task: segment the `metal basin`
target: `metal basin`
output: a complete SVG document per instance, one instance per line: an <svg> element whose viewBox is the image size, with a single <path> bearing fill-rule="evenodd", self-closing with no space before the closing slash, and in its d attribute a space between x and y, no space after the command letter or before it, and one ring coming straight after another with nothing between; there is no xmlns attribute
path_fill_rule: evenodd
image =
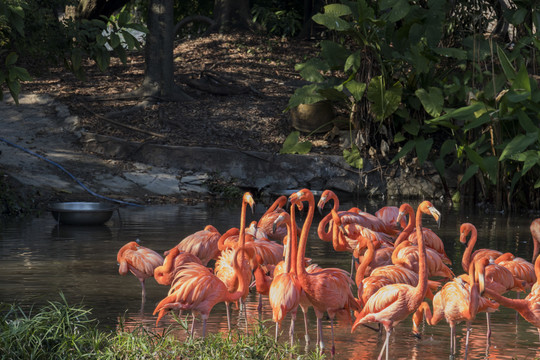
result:
<svg viewBox="0 0 540 360"><path fill-rule="evenodd" d="M104 223L110 219L116 207L108 204L95 202L63 202L59 203L54 203L49 205L48 209L52 214L55 220L62 224L79 225L95 225Z"/></svg>

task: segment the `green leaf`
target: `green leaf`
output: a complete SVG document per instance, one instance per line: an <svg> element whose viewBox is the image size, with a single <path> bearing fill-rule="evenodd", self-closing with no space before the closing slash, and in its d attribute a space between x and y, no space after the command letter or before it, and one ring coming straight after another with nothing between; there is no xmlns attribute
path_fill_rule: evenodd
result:
<svg viewBox="0 0 540 360"><path fill-rule="evenodd" d="M540 165L540 155L538 151L533 151L531 150L526 152L526 154L523 166L521 173L521 176L523 176L532 168L536 165Z"/></svg>
<svg viewBox="0 0 540 360"><path fill-rule="evenodd" d="M123 27L128 23L129 19L129 11L124 10L122 11L121 11L118 17L118 20L117 20L119 27Z"/></svg>
<svg viewBox="0 0 540 360"><path fill-rule="evenodd" d="M540 187L540 178L539 181L538 179L534 185L534 189L536 189Z"/></svg>
<svg viewBox="0 0 540 360"><path fill-rule="evenodd" d="M317 92L321 87L315 83L310 85L306 85L296 90L289 100L287 109L293 108L301 104L312 104L326 99Z"/></svg>
<svg viewBox="0 0 540 360"><path fill-rule="evenodd" d="M515 78L512 84L512 89L516 91L525 91L529 93L531 92L531 86L529 76L526 69L525 65L522 65Z"/></svg>
<svg viewBox="0 0 540 360"><path fill-rule="evenodd" d="M456 141L453 139L447 139L443 144L441 147L440 152L440 157L443 158L447 155L454 151L455 151L456 145Z"/></svg>
<svg viewBox="0 0 540 360"><path fill-rule="evenodd" d="M403 125L403 129L413 136L417 136L419 132L420 128L420 125L417 120L413 118L408 122Z"/></svg>
<svg viewBox="0 0 540 360"><path fill-rule="evenodd" d="M297 131L292 131L286 139L279 154L305 154L310 152L312 146L311 142L307 141L299 143L299 137L300 133Z"/></svg>
<svg viewBox="0 0 540 360"><path fill-rule="evenodd" d="M350 92L354 98L355 102L359 102L362 98L367 86L365 83L361 83L355 80L351 80L345 84L345 86Z"/></svg>
<svg viewBox="0 0 540 360"><path fill-rule="evenodd" d="M349 56L349 52L345 48L344 46L333 41L324 40L320 42L321 51L321 55L331 69L339 69L343 68Z"/></svg>
<svg viewBox="0 0 540 360"><path fill-rule="evenodd" d="M401 83L397 82L390 88L386 90L384 80L381 75L376 77L372 78L368 87L367 94L367 98L373 103L371 108L377 119L381 121L388 117L395 112L401 102L402 87Z"/></svg>
<svg viewBox="0 0 540 360"><path fill-rule="evenodd" d="M408 0L396 0L398 1L394 1L394 3L391 8L391 10L388 14L387 21L394 23L402 19L406 16L407 16L411 9L411 7Z"/></svg>
<svg viewBox="0 0 540 360"><path fill-rule="evenodd" d="M313 21L317 23L326 27L331 30L342 31L346 31L351 29L351 25L346 21L342 19L338 16L331 14L322 14L318 13L312 17Z"/></svg>
<svg viewBox="0 0 540 360"><path fill-rule="evenodd" d="M518 119L521 126L526 132L530 133L535 132L539 132L540 134L540 128L537 127L530 118L522 109L518 109L515 113Z"/></svg>
<svg viewBox="0 0 540 360"><path fill-rule="evenodd" d="M359 149L355 146L353 145L350 150L346 149L343 150L343 155L346 162L350 165L355 168L362 169L363 167L363 159L361 156Z"/></svg>
<svg viewBox="0 0 540 360"><path fill-rule="evenodd" d="M120 46L120 40L119 36L115 33L111 33L110 36L109 40L109 44L114 50L119 44Z"/></svg>
<svg viewBox="0 0 540 360"><path fill-rule="evenodd" d="M400 132L398 132L394 137L393 141L396 143L398 143L402 141L406 140L406 139L402 133Z"/></svg>
<svg viewBox="0 0 540 360"><path fill-rule="evenodd" d="M483 115L477 118L473 118L473 120L471 121L467 121L465 125L463 127L463 132L465 133L473 129L474 129L478 128L491 121L491 119L488 113L484 113Z"/></svg>
<svg viewBox="0 0 540 360"><path fill-rule="evenodd" d="M420 165L422 165L428 157L433 144L433 138L425 139L421 137L415 140L415 147L419 162Z"/></svg>
<svg viewBox="0 0 540 360"><path fill-rule="evenodd" d="M345 101L348 99L347 95L337 89L332 87L333 88L322 88L318 90L318 93L326 99L332 101Z"/></svg>
<svg viewBox="0 0 540 360"><path fill-rule="evenodd" d="M443 159L441 158L439 158L435 160L434 163L436 169L441 176L444 176L445 172L445 163Z"/></svg>
<svg viewBox="0 0 540 360"><path fill-rule="evenodd" d="M513 81L514 80L516 76L516 72L510 61L507 56L503 49L501 49L498 44L497 47L497 52L500 64L506 77L509 81Z"/></svg>
<svg viewBox="0 0 540 360"><path fill-rule="evenodd" d="M442 110L444 101L443 94L441 89L436 87L429 87L429 91L422 88L415 91L415 95L419 98L423 106L427 113L433 117L436 117L440 115Z"/></svg>
<svg viewBox="0 0 540 360"><path fill-rule="evenodd" d="M352 54L348 57L345 63L344 70L346 72L351 69L352 69L353 72L357 72L361 65L361 51L359 50Z"/></svg>
<svg viewBox="0 0 540 360"><path fill-rule="evenodd" d="M499 166L497 158L493 156L488 156L483 158L484 167L483 172L484 170L487 174L489 179L494 186L497 182L498 166Z"/></svg>
<svg viewBox="0 0 540 360"><path fill-rule="evenodd" d="M526 135L520 134L516 136L507 144L502 153L499 159L501 161L508 157L513 155L519 153L523 152L528 146L538 141L538 131L533 133L526 133Z"/></svg>
<svg viewBox="0 0 540 360"><path fill-rule="evenodd" d="M391 164L403 157L411 151L415 146L415 141L413 140L409 140L398 153L391 161L390 164Z"/></svg>
<svg viewBox="0 0 540 360"><path fill-rule="evenodd" d="M312 58L305 63L295 65L295 70L300 71L300 75L306 80L312 82L323 82L325 78L320 72L329 70L328 64L320 59L316 58Z"/></svg>
<svg viewBox="0 0 540 360"><path fill-rule="evenodd" d="M458 119L467 118L473 116L475 112L485 107L485 104L481 103L473 103L473 104L463 107L456 109L452 109L445 114L435 118L424 121L428 124L437 124L443 120L452 119Z"/></svg>
<svg viewBox="0 0 540 360"><path fill-rule="evenodd" d="M10 73L13 73L17 79L18 79L21 81L30 81L33 79L32 78L26 69L25 69L21 67L14 66L10 69Z"/></svg>
<svg viewBox="0 0 540 360"><path fill-rule="evenodd" d="M465 184L468 180L478 172L479 168L480 167L476 164L473 164L466 170L460 182L460 186L461 185Z"/></svg>
<svg viewBox="0 0 540 360"><path fill-rule="evenodd" d="M13 65L17 62L18 58L18 55L14 52L10 52L6 58L5 63L6 67L12 66Z"/></svg>
<svg viewBox="0 0 540 360"><path fill-rule="evenodd" d="M141 24L137 23L129 23L125 25L125 28L130 28L137 31L141 32L145 34L148 34L148 28L145 26Z"/></svg>
<svg viewBox="0 0 540 360"><path fill-rule="evenodd" d="M466 60L467 58L467 51L461 49L453 48L434 48L433 51L439 55L445 57L452 57L458 60Z"/></svg>
<svg viewBox="0 0 540 360"><path fill-rule="evenodd" d="M125 43L126 44L128 49L134 49L138 43L138 42L135 37L133 37L130 33L126 31L122 31L121 33Z"/></svg>
<svg viewBox="0 0 540 360"><path fill-rule="evenodd" d="M336 16L343 16L349 15L353 14L349 6L342 4L331 4L324 6L324 13Z"/></svg>

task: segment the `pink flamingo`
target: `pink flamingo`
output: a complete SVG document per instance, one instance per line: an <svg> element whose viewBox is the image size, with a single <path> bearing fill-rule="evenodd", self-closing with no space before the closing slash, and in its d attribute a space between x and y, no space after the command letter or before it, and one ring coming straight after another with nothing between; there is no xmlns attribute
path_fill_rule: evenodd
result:
<svg viewBox="0 0 540 360"><path fill-rule="evenodd" d="M394 284L385 286L378 290L374 295L370 297L362 310L358 315L352 327L353 332L359 324L364 324L370 322L378 322L382 324L386 331L386 339L379 356L379 360L385 352L388 360L389 352L388 348L390 335L394 327L408 316L416 311L425 298L428 288L428 282L426 262L426 253L422 233L422 214L431 214L440 224L440 212L428 201L424 201L419 205L416 215L416 230L418 234L418 242L420 255L419 262L419 279L417 287L405 284Z"/></svg>
<svg viewBox="0 0 540 360"><path fill-rule="evenodd" d="M135 241L131 241L123 246L118 252L117 259L119 266L119 274L123 276L130 272L139 280L142 288L142 302L141 311L146 299L145 279L155 276L154 275L154 269L163 264L163 257L153 250L140 245Z"/></svg>
<svg viewBox="0 0 540 360"><path fill-rule="evenodd" d="M203 321L203 339L206 335L206 326L207 320L212 309L217 303L222 302L230 303L238 301L244 294L248 286L242 274L243 261L238 259L238 254L245 251L242 248L234 250L232 266L238 283L238 289L233 293L229 292L227 286L215 275L207 268L199 264L193 263L182 265L177 273L178 285L175 290L162 300L156 307L153 313L155 315L159 313L156 323L156 327L160 320L168 310L191 310L193 317L191 332L192 338L194 333L195 315L200 314Z"/></svg>
<svg viewBox="0 0 540 360"><path fill-rule="evenodd" d="M287 197L283 195L278 197L275 201L266 211L261 217L257 223L257 227L262 229L267 235L269 239L283 242L283 238L287 235L287 226L283 223L278 226L274 228L274 223L277 217L282 213L287 211L283 208L287 203Z"/></svg>
<svg viewBox="0 0 540 360"><path fill-rule="evenodd" d="M335 268L328 268L312 273L307 272L304 266L305 260L305 254L308 236L314 213L315 203L313 195L311 191L307 189L303 189L289 196L290 203L296 205L306 201L308 202L308 213L303 224L299 243L296 270L297 270L299 280L303 290L314 308L317 319L317 344L321 352L324 348L322 333L322 316L327 312L331 322L332 344L331 354L335 354L335 349L333 329L334 319L336 315L350 321L350 310L360 310L358 304L352 294L351 289L352 281L348 272L344 270Z"/></svg>
<svg viewBox="0 0 540 360"><path fill-rule="evenodd" d="M186 237L175 246L179 251L191 253L196 256L201 260L202 264L206 266L210 260L217 260L220 253L217 244L220 237L221 236L218 230L212 225L207 225L204 229L196 232ZM165 257L169 252L165 252Z"/></svg>
<svg viewBox="0 0 540 360"><path fill-rule="evenodd" d="M191 253L187 252L181 252L178 247L174 247L169 251L164 260L162 265L155 268L154 271L154 277L157 282L162 285L170 285L173 279L178 268L182 265L186 263L192 262L197 263L203 265L200 259L196 256Z"/></svg>

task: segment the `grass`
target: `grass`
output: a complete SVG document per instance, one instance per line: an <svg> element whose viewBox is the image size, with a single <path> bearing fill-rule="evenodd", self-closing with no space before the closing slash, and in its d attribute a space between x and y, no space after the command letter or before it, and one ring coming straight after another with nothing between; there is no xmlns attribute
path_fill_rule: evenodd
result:
<svg viewBox="0 0 540 360"><path fill-rule="evenodd" d="M99 329L97 320L91 318L91 311L81 306L69 306L63 297L63 302L51 302L38 310L32 309L25 312L19 305L0 303L0 359L149 359L270 359L322 359L325 355L319 355L315 352L305 353L296 346L292 348L287 344L277 343L267 332L266 328L261 325L247 335L238 331L225 335L218 333L209 335L204 339L198 338L181 341L167 331L161 334L150 331L141 326L132 331L125 331L121 323L118 331ZM179 320L180 326L187 326Z"/></svg>

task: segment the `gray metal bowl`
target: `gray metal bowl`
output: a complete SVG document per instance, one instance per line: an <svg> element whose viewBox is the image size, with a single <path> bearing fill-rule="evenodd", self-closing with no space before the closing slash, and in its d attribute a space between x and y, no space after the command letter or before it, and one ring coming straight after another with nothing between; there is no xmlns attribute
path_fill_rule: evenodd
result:
<svg viewBox="0 0 540 360"><path fill-rule="evenodd" d="M93 202L63 202L59 203L54 203L49 205L48 209L52 214L55 220L63 224L78 225L92 225L103 224L111 218L116 207L108 204Z"/></svg>

